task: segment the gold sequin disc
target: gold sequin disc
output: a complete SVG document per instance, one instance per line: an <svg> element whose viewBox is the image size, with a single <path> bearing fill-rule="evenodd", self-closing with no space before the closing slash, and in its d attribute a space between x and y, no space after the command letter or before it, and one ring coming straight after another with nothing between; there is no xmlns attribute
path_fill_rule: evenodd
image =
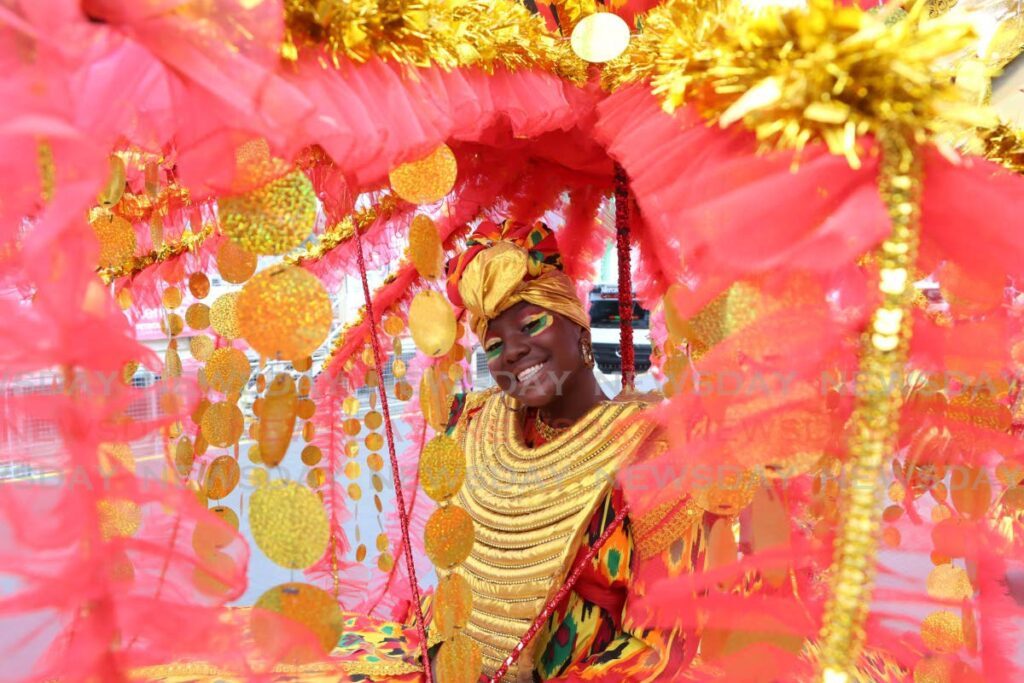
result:
<svg viewBox="0 0 1024 683"><path fill-rule="evenodd" d="M284 568L304 569L315 563L325 552L329 539L329 526L327 516L320 499L312 491L293 481L274 480L257 489L250 499L249 518L252 536L255 542L268 558Z"/></svg>
<svg viewBox="0 0 1024 683"><path fill-rule="evenodd" d="M219 198L218 207L221 229L243 248L256 254L279 254L287 252L300 244L310 233L316 220L317 200L312 184L303 172L296 170L247 193Z"/></svg>
<svg viewBox="0 0 1024 683"><path fill-rule="evenodd" d="M241 336L237 312L237 301L239 297L239 292L229 292L222 295L215 300L211 308L210 315L211 324L214 331L224 339L232 340Z"/></svg>
<svg viewBox="0 0 1024 683"><path fill-rule="evenodd" d="M440 435L432 438L424 447L421 454L419 465L420 482L423 489L431 499L441 502L453 497L461 487L465 478L466 470L465 454L456 442L447 436Z"/></svg>
<svg viewBox="0 0 1024 683"><path fill-rule="evenodd" d="M419 160L402 164L391 171L389 177L392 188L399 197L413 204L431 204L445 197L453 189L457 175L457 163L453 152L447 145L441 144L432 152Z"/></svg>
<svg viewBox="0 0 1024 683"><path fill-rule="evenodd" d="M206 297L210 290L210 281L207 275L202 272L195 272L190 275L188 282L188 288L193 297L197 299L201 299Z"/></svg>
<svg viewBox="0 0 1024 683"><path fill-rule="evenodd" d="M240 470L237 462L233 457L226 455L216 457L210 464L205 474L204 485L205 492L208 498L216 500L223 498L232 492L239 482L240 478Z"/></svg>
<svg viewBox="0 0 1024 683"><path fill-rule="evenodd" d="M237 348L223 347L213 351L206 366L206 375L209 385L213 390L227 394L241 392L245 386L251 374L251 366L244 352Z"/></svg>
<svg viewBox="0 0 1024 683"><path fill-rule="evenodd" d="M281 264L262 271L246 284L238 300L238 320L242 334L252 347L267 357L288 359L309 356L324 342L330 329L332 314L330 299L320 280L302 268Z"/></svg>
<svg viewBox="0 0 1024 683"><path fill-rule="evenodd" d="M211 405L205 410L201 420L201 431L206 440L215 447L226 448L236 443L243 433L244 421L241 411L236 405L225 402L218 402Z"/></svg>
<svg viewBox="0 0 1024 683"><path fill-rule="evenodd" d="M438 582L435 597L433 619L442 636L446 640L451 639L456 629L466 627L472 608L472 593L471 588L466 579L457 574L450 574Z"/></svg>
<svg viewBox="0 0 1024 683"><path fill-rule="evenodd" d="M431 279L437 278L441 274L443 267L443 251L441 241L436 227L433 221L427 215L416 215L410 225L406 255L422 278Z"/></svg>
<svg viewBox="0 0 1024 683"><path fill-rule="evenodd" d="M478 646L467 636L461 633L456 633L453 638L443 643L438 653L436 662L437 678L446 683L476 683L480 676L482 669L482 656Z"/></svg>
<svg viewBox="0 0 1024 683"><path fill-rule="evenodd" d="M447 354L455 340L456 322L451 306L441 293L433 290L425 290L417 294L410 305L409 316L409 328L415 344L427 356L438 357Z"/></svg>
<svg viewBox="0 0 1024 683"><path fill-rule="evenodd" d="M250 278L255 272L257 265L257 256L241 247L230 239L226 239L219 245L216 255L217 269L224 281L234 284L241 284Z"/></svg>
<svg viewBox="0 0 1024 683"><path fill-rule="evenodd" d="M251 620L251 630L255 644L268 651L278 651L284 642L289 646L281 658L292 662L309 661L323 657L324 653L330 652L337 643L343 629L344 621L338 602L326 591L308 584L293 582L273 587L260 596L253 608ZM289 644L287 640L289 629L282 629L281 617L291 621L312 633L322 650L313 652L304 638L296 638Z"/></svg>
<svg viewBox="0 0 1024 683"><path fill-rule="evenodd" d="M437 509L427 521L424 536L426 553L434 565L442 569L449 569L462 562L468 557L472 549L474 538L474 529L472 519L464 509L456 506L448 506Z"/></svg>

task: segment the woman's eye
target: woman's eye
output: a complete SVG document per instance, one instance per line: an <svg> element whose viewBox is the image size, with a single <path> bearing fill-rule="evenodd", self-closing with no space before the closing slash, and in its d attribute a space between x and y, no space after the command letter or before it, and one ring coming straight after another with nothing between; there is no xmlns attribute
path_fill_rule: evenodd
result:
<svg viewBox="0 0 1024 683"><path fill-rule="evenodd" d="M535 317L529 318L522 328L524 332L533 336L547 329L553 321L553 317L547 314L540 314Z"/></svg>
<svg viewBox="0 0 1024 683"><path fill-rule="evenodd" d="M485 354L488 361L494 360L496 358L500 355L501 351L502 344L499 342L489 346L485 350Z"/></svg>

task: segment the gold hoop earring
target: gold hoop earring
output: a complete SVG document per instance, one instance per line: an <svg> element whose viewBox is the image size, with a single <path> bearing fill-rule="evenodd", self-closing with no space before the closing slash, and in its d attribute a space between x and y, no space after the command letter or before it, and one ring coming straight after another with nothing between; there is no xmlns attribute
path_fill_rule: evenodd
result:
<svg viewBox="0 0 1024 683"><path fill-rule="evenodd" d="M580 346L580 350L584 363L587 367L592 369L595 364L591 340L585 337L581 337Z"/></svg>

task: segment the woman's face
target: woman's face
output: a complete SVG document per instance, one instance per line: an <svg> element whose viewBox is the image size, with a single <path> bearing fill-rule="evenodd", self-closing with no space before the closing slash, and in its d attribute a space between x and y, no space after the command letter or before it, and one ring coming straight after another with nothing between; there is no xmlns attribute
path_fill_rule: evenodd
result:
<svg viewBox="0 0 1024 683"><path fill-rule="evenodd" d="M520 302L505 311L489 323L483 344L490 372L501 389L527 406L541 408L559 400L573 383L569 380L582 369L589 371L580 354L580 338L585 331L569 319L528 302Z"/></svg>

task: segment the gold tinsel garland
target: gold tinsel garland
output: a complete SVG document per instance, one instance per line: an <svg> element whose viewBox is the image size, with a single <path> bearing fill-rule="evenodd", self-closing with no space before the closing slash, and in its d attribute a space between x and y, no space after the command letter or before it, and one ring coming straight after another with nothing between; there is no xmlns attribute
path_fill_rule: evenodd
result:
<svg viewBox="0 0 1024 683"><path fill-rule="evenodd" d="M394 194L385 194L371 207L347 216L325 230L318 238L316 243L299 252L289 255L285 260L287 264L302 266L307 263L318 261L334 249L352 239L355 235L356 228L362 233L378 219L385 219L391 216L399 206L399 200Z"/></svg>
<svg viewBox="0 0 1024 683"><path fill-rule="evenodd" d="M436 66L448 70L460 67L479 67L489 72L500 66L510 69L533 68L547 70L575 83L586 81L587 65L573 54L566 40L549 32L542 18L532 14L521 4L512 0L285 0L287 35L281 54L288 59L297 59L300 47L325 46L337 66L342 58L358 63L379 58L414 67Z"/></svg>
<svg viewBox="0 0 1024 683"><path fill-rule="evenodd" d="M898 133L880 137L882 151L879 190L887 208L893 230L878 250L880 306L875 310L862 342L858 376L865 380L857 393L849 444L851 467L841 502L841 522L835 542L831 593L824 612L820 660L826 683L842 683L850 679L865 641L864 627L871 601L882 507L879 502L881 476L884 466L895 452L903 397L901 388L890 379L904 371L908 353L912 319L913 273L917 258L920 227L921 167L912 142Z"/></svg>
<svg viewBox="0 0 1024 683"><path fill-rule="evenodd" d="M116 214L133 223L148 219L154 214L162 216L167 216L172 201L176 201L183 205L190 203L190 194L188 189L173 182L153 197L148 192L136 193L125 192L112 210Z"/></svg>
<svg viewBox="0 0 1024 683"><path fill-rule="evenodd" d="M205 224L199 232L195 233L187 229L178 240L164 245L141 256L134 257L118 265L105 268L98 268L97 272L104 283L108 284L115 280L125 277L133 277L149 267L166 261L188 251L193 251L215 232L213 224Z"/></svg>
<svg viewBox="0 0 1024 683"><path fill-rule="evenodd" d="M983 145L983 156L1017 173L1024 173L1024 131L1016 131L1001 123L1000 125L981 131L979 135Z"/></svg>
<svg viewBox="0 0 1024 683"><path fill-rule="evenodd" d="M969 23L954 17L928 18L923 2L910 7L906 19L893 25L858 8L836 6L834 0L811 0L807 9L766 8L754 15L740 4L714 0L692 3L674 0L653 10L646 18L643 33L632 41L629 51L605 69L604 86L609 89L647 80L669 113L685 103L696 106L703 115L725 127L741 120L762 141L775 147L799 150L812 141L823 141L833 153L845 156L854 167L859 166L858 139L866 135L880 136L886 131L899 131L917 143L972 127L992 125L992 117L982 108L971 105L939 65L943 58L969 46L975 38Z"/></svg>

